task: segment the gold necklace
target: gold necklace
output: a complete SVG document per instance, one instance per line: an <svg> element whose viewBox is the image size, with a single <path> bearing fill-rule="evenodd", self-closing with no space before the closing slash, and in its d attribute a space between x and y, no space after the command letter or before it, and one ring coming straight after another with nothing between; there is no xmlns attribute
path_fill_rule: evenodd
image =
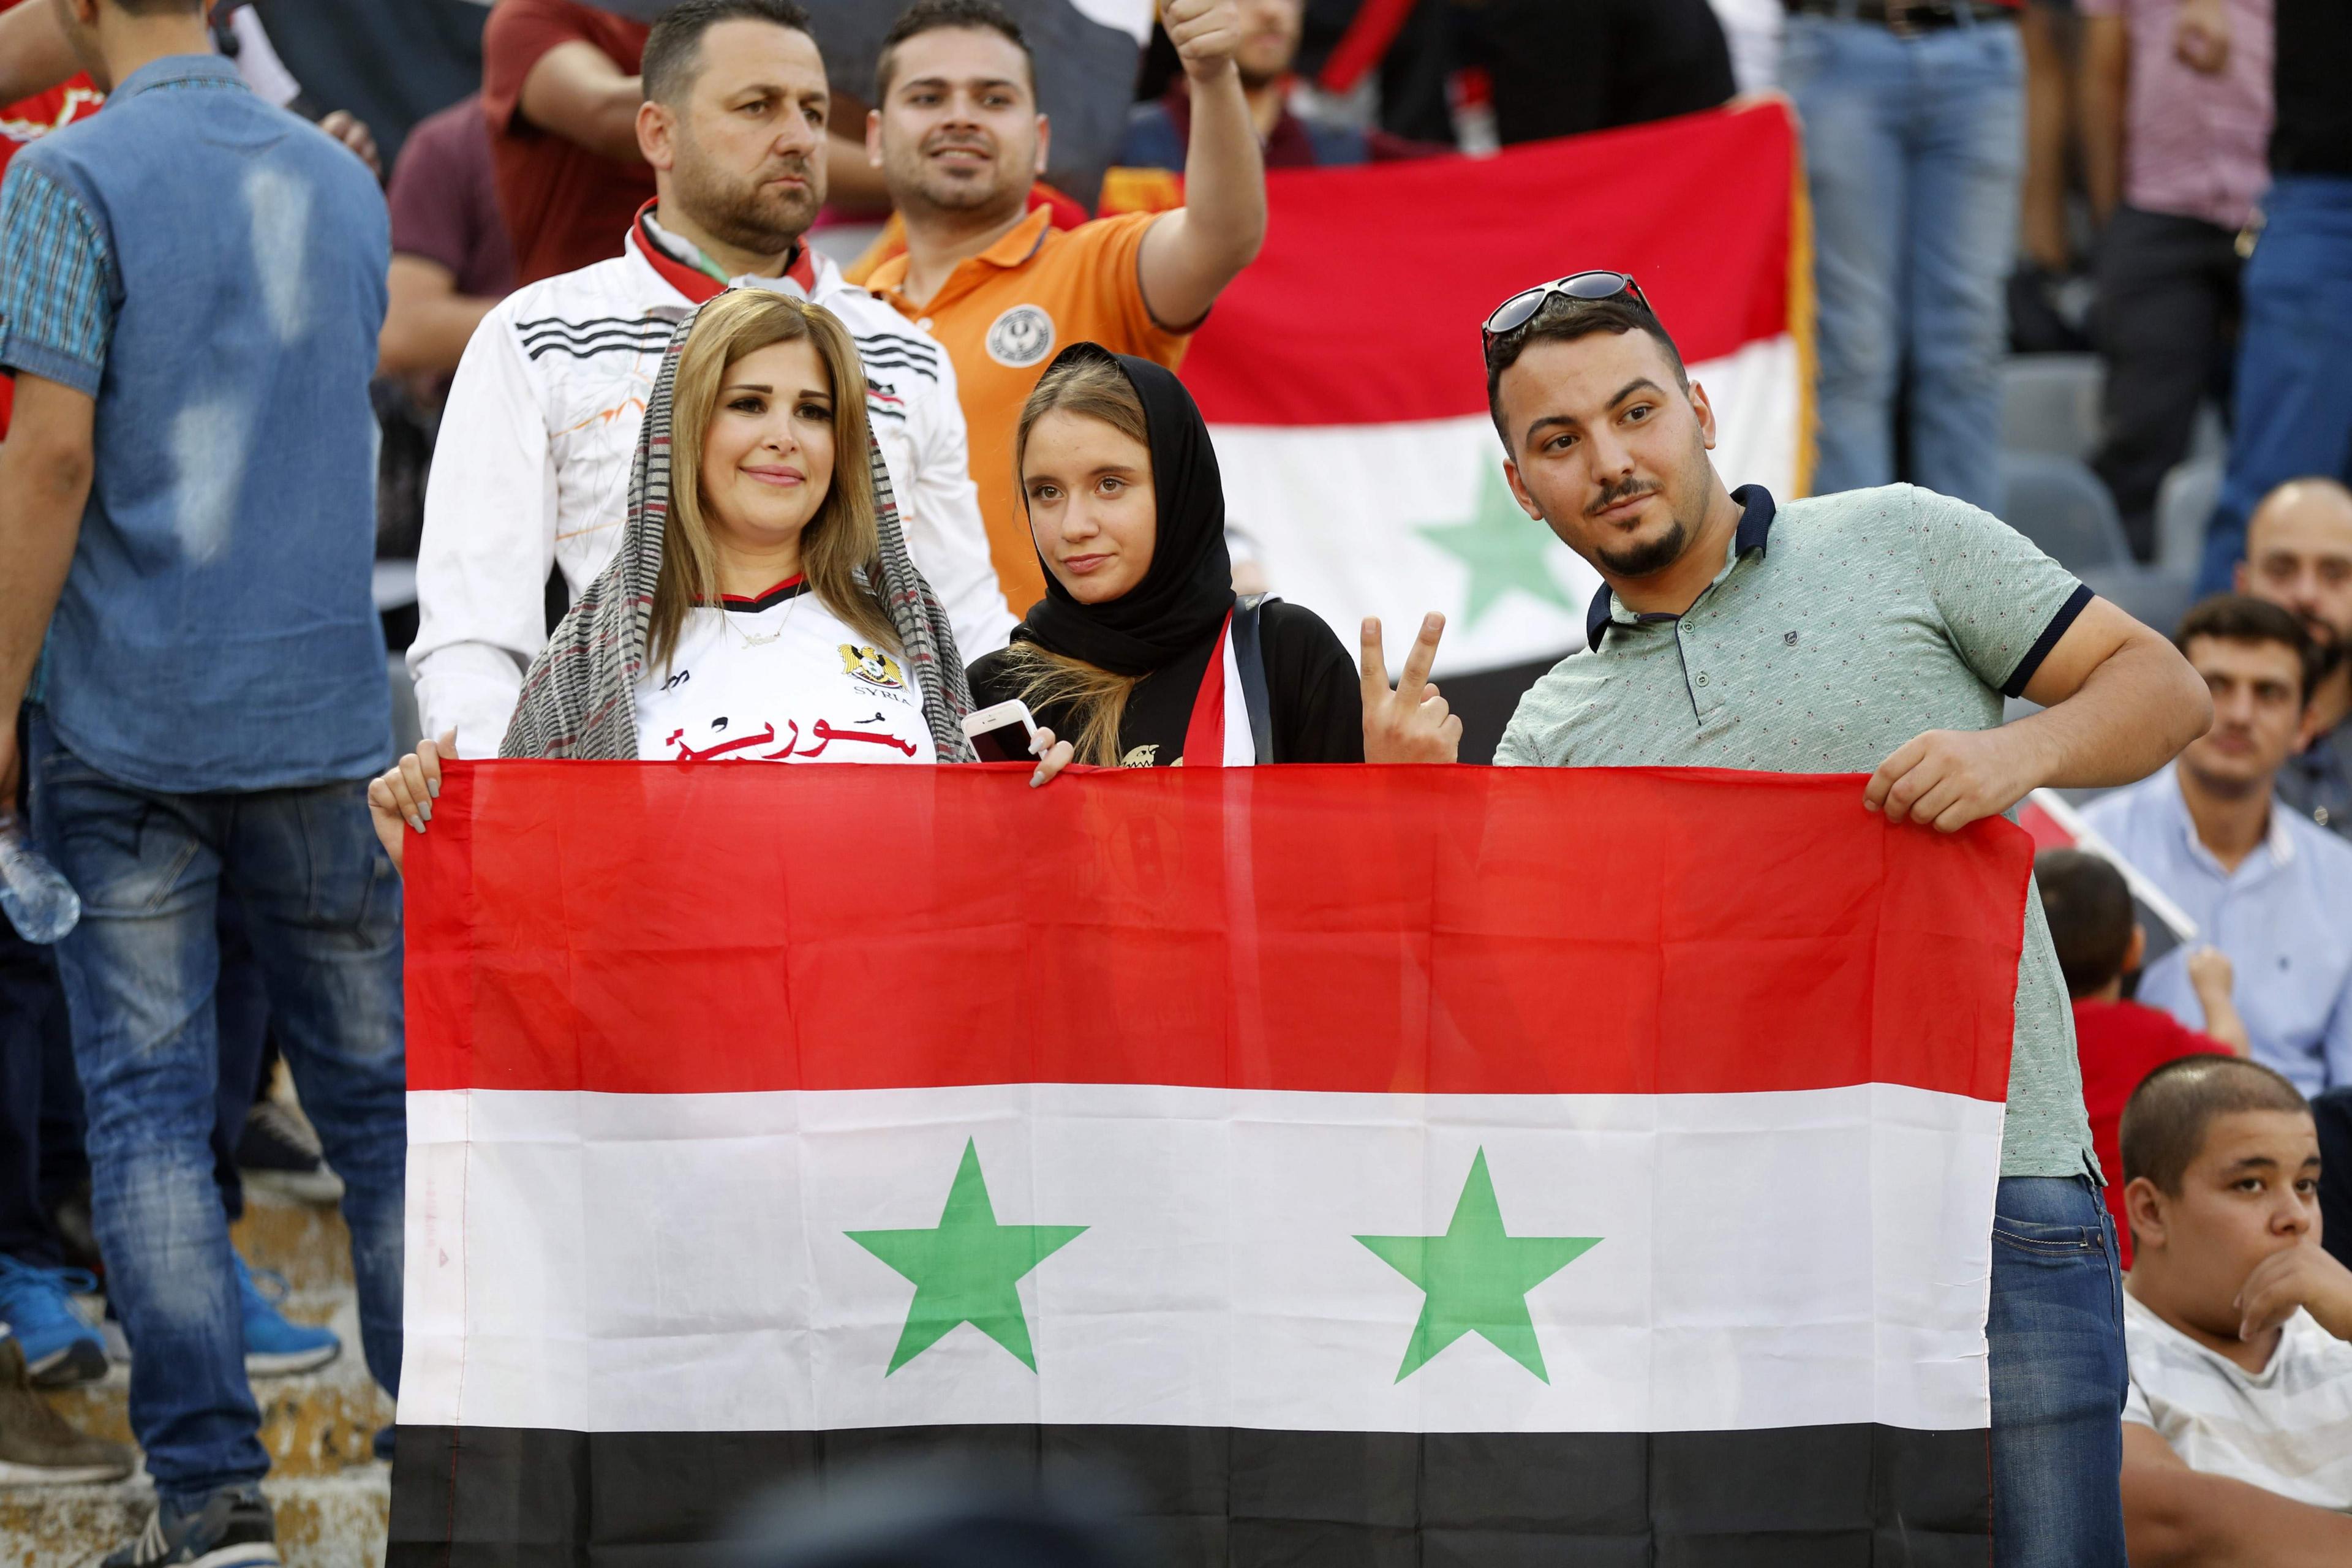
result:
<svg viewBox="0 0 2352 1568"><path fill-rule="evenodd" d="M781 638L788 628L790 621L796 611L799 599L806 595L806 588L803 584L787 605L786 613L772 632L761 635L750 634L736 626L732 620L734 612L721 605L720 612L730 631L746 648L772 644Z"/></svg>

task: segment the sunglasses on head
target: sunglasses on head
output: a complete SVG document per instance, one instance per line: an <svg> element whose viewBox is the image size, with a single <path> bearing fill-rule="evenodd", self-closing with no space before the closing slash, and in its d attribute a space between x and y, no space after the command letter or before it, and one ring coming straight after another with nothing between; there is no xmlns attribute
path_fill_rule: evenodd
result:
<svg viewBox="0 0 2352 1568"><path fill-rule="evenodd" d="M1482 344L1490 353L1496 341L1532 321L1551 297L1558 295L1586 301L1597 301L1627 295L1654 316L1655 311L1633 278L1624 272L1594 269L1574 273L1511 296L1492 311L1482 326Z"/></svg>

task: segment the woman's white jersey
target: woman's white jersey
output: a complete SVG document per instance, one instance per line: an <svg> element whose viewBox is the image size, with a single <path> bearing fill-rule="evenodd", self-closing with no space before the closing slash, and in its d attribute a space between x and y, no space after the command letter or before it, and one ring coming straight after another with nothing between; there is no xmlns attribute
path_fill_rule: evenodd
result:
<svg viewBox="0 0 2352 1568"><path fill-rule="evenodd" d="M427 493L418 573L420 630L408 653L425 734L457 730L459 756L495 757L520 692L523 672L546 642L545 586L552 566L575 597L611 561L623 533L630 474L643 414L677 321L723 286L667 252L677 243L652 226L650 209L632 226L623 256L522 288L486 316L466 350L442 418ZM1014 623L992 565L968 462L966 427L951 363L938 343L806 247L783 278L753 281L805 298L837 315L854 336L868 378L868 416L886 458L911 556L947 609L964 661L1005 645Z"/></svg>
<svg viewBox="0 0 2352 1568"><path fill-rule="evenodd" d="M938 758L917 685L896 657L835 616L797 577L753 599L728 598L724 610L699 606L688 612L673 658L646 671L633 694L641 761L934 763Z"/></svg>

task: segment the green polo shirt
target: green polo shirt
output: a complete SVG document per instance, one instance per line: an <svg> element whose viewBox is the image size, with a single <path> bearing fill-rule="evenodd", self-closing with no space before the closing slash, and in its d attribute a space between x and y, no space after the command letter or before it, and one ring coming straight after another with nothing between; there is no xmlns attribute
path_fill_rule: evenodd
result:
<svg viewBox="0 0 2352 1568"><path fill-rule="evenodd" d="M1588 614L1589 651L1564 659L1523 698L1496 754L1499 765L1696 766L1801 773L1868 773L1920 731L1990 729L2093 595L2085 586L2002 521L1967 503L1905 485L1776 503L1760 486L1734 492L1744 510L1725 568L1683 616L1635 616L1604 585ZM2070 1005L2038 896L2027 898L2001 1168L2003 1176L2070 1176L2096 1172L2080 1086Z"/></svg>

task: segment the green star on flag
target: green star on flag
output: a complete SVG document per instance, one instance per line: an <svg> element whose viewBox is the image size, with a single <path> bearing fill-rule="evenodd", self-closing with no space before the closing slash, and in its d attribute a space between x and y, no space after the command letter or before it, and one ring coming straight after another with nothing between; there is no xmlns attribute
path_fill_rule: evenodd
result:
<svg viewBox="0 0 2352 1568"><path fill-rule="evenodd" d="M1474 515L1465 522L1418 525L1414 530L1432 544L1458 559L1468 568L1470 578L1464 617L1465 629L1474 628L1486 612L1514 588L1574 614L1577 608L1550 570L1549 557L1559 545L1546 525L1529 518L1518 505L1498 468L1486 468Z"/></svg>
<svg viewBox="0 0 2352 1568"><path fill-rule="evenodd" d="M1025 1313L1015 1287L1018 1281L1088 1227L1082 1226L1009 1226L997 1223L972 1140L969 1139L937 1227L856 1231L844 1233L918 1287L886 1376L894 1373L964 1322L972 1324L1035 1372L1036 1363Z"/></svg>
<svg viewBox="0 0 2352 1568"><path fill-rule="evenodd" d="M1355 1238L1426 1292L1424 1303L1395 1381L1400 1383L1465 1334L1475 1332L1542 1380L1549 1381L1525 1300L1526 1293L1600 1242L1601 1237L1512 1237L1506 1232L1483 1148L1476 1154L1445 1234L1437 1237L1359 1236Z"/></svg>

